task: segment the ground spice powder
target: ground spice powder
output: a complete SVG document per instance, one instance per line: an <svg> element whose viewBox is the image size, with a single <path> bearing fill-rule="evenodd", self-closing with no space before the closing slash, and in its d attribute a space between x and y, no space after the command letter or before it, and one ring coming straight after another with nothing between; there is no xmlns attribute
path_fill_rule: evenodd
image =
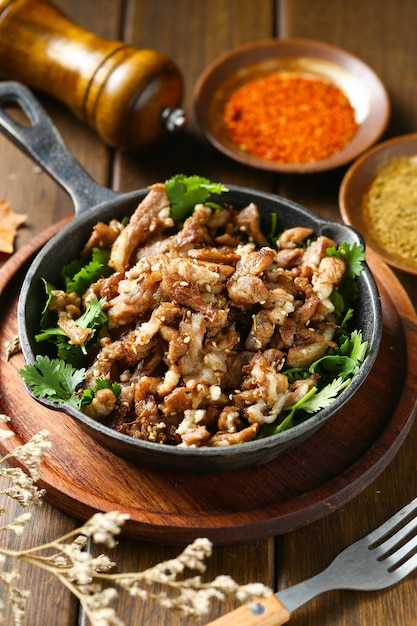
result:
<svg viewBox="0 0 417 626"><path fill-rule="evenodd" d="M417 155L394 158L379 170L378 174L372 182L364 200L363 213L365 224L371 236L392 255L410 260L417 263Z"/></svg>
<svg viewBox="0 0 417 626"><path fill-rule="evenodd" d="M332 82L320 79L291 74L277 73L247 82L232 93L224 107L224 122L234 142L243 150L262 159L284 163L306 163L321 160L339 151L353 138L358 128L354 110L345 94Z"/></svg>

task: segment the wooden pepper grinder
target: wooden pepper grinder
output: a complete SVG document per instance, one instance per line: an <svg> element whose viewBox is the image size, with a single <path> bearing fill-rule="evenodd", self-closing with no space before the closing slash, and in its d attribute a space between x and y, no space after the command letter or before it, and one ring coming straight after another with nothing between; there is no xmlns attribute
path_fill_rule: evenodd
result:
<svg viewBox="0 0 417 626"><path fill-rule="evenodd" d="M111 146L131 151L141 150L153 144L169 131L173 131L185 124L185 113L179 108L183 93L183 81L179 70L172 60L161 53L148 49L137 49L122 42L99 37L75 24L57 8L46 0L0 0L0 78L19 81L34 89L44 92L64 102L78 118L96 130L105 143Z"/></svg>

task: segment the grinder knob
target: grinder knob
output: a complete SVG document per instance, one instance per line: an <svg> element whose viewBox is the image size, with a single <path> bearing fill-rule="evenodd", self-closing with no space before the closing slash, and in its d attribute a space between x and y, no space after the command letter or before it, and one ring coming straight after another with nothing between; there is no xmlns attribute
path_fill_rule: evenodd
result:
<svg viewBox="0 0 417 626"><path fill-rule="evenodd" d="M183 92L183 82L181 74L174 62L162 53L149 49L138 49L119 41L102 38L80 27L47 0L0 0L0 78L19 81L35 89L46 93L64 102L78 118L96 130L105 143L111 146L131 151L141 150L153 144L168 132L177 130L186 124L185 114L180 108Z"/></svg>

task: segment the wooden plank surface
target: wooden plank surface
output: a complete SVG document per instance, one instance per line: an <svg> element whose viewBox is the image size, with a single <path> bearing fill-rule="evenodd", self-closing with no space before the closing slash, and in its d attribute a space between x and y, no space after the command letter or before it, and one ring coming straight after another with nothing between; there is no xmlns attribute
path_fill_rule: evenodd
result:
<svg viewBox="0 0 417 626"><path fill-rule="evenodd" d="M19 436L20 443L25 443L40 429L49 430L52 447L45 456L40 477L48 501L82 520L86 520L96 511L120 510L131 515L123 533L130 537L181 545L203 535L219 545L228 545L287 533L327 514L329 507L338 508L363 490L387 466L404 440L412 423L417 400L414 390L417 386L417 317L409 300L391 271L373 254L369 253L368 260L380 288L383 316L383 330L379 352L371 372L358 393L301 446L274 460L252 469L214 475L200 475L192 471L177 473L134 466L103 448L68 415L50 410L26 394L21 395L22 381L17 372L24 363L23 355L16 355L8 361L3 356L0 360L0 412L10 416L10 429ZM11 344L17 333L16 314L17 301L27 262L39 245L40 235L31 246L21 249L2 270L1 281L0 335ZM46 230L42 243L48 240L57 229L55 225ZM4 444L12 450L18 443ZM393 353L393 345L402 348Z"/></svg>
<svg viewBox="0 0 417 626"><path fill-rule="evenodd" d="M67 194L27 156L0 134L0 198L7 200L13 210L28 215L28 220L18 233L15 247L20 247L32 240L35 235L62 218L73 215L73 206ZM62 588L62 584L47 574L36 572L36 585L33 585L34 577L33 568L22 567L21 589L31 589L27 625L44 624L72 626L78 623L78 602ZM108 184L110 175L110 152L102 143L95 134L79 122L59 103L45 97L41 101L57 126L72 152L94 178L103 184ZM8 546L14 549L42 544L77 527L78 521L46 503L41 507L31 507L32 519L29 531L21 538L13 538L9 532ZM85 27L100 33L104 36L115 37L120 34L121 14L121 2L101 0L91 3L72 1L59 5L74 18L81 16ZM2 516L2 522L6 522L25 511L8 500L6 514ZM13 624L10 607L7 603L4 615L4 624ZM8 255L0 255L1 262L7 261ZM6 481L1 480L0 489L6 486ZM0 597L5 600L3 587L0 592Z"/></svg>
<svg viewBox="0 0 417 626"><path fill-rule="evenodd" d="M416 89L414 55L415 42L410 46L412 35L408 20L415 20L417 7L412 1L404 4L389 0L383 5L373 1L347 3L342 1L328 2L321 0L313 4L303 0L283 0L280 4L280 35L320 39L345 49L369 64L386 85L392 102L392 117L385 137L417 131ZM415 466L413 459L416 439L415 426L404 446L386 471L362 494L349 504L319 523L288 535L283 543L283 561L278 566L278 587L286 587L320 571L340 549L340 544L346 545L362 536L414 496L417 488L414 473L406 469ZM344 592L328 593L297 611L290 622L296 626L313 625L345 626L349 624L412 625L415 620L415 612L410 598L415 591L416 580L411 578L392 590L375 594ZM293 178L281 179L280 192L333 218L339 219L337 199L338 189L345 170L309 178L301 185ZM415 279L397 272L416 305Z"/></svg>
<svg viewBox="0 0 417 626"><path fill-rule="evenodd" d="M301 177L278 177L235 164L206 144L196 126L192 110L192 90L197 77L215 57L241 43L276 35L315 38L343 47L369 63L388 87L394 108L387 135L417 131L417 82L415 78L417 4L412 0L387 0L382 4L376 0L348 3L344 0L280 0L210 0L161 0L151 3L144 0L95 0L57 0L57 4L81 25L103 36L121 38L137 46L148 46L165 52L177 62L186 79L184 106L191 120L180 142L177 137L169 137L163 144L141 155L130 156L114 153L103 145L94 132L82 125L60 104L45 97L41 98L76 157L98 181L124 191L139 188L178 172L203 174L211 178L268 190L276 190L327 216L338 218L337 192L344 171ZM209 579L221 573L231 574L242 583L257 580L278 588L286 587L318 572L344 546L368 532L416 494L415 451L417 447L417 430L414 426L400 451L386 470L358 497L324 519L279 538L224 548L216 548L207 573ZM415 626L416 575L393 589L376 593L331 592L311 602L293 615L291 623L297 626L375 626ZM29 215L28 224L20 230L16 245L21 246L50 224L72 214L71 202L62 190L4 138L0 135L0 198L8 200L13 209ZM87 623L83 616L78 623L76 603L50 579L25 572L23 586L30 586L33 597L27 623L67 626ZM123 539L113 556L121 569L142 569L177 553L177 548ZM34 512L34 522L25 541L33 544L73 528L76 521L48 503ZM173 616L152 603L133 605L125 596L119 600L120 615L128 624L181 626L191 622ZM416 278L398 274L416 306L417 302ZM206 622L233 607L231 602L224 607L215 605ZM21 509L13 507L6 514L10 516ZM12 623L10 613L5 614L5 623ZM10 537L10 545L15 546L17 541Z"/></svg>

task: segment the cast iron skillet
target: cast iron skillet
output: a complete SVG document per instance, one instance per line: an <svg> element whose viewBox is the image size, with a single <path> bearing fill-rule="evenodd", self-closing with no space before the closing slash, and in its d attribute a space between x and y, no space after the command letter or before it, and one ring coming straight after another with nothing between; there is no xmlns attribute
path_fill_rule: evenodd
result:
<svg viewBox="0 0 417 626"><path fill-rule="evenodd" d="M97 221L109 221L113 218L121 219L131 214L148 190L144 189L129 193L117 193L101 186L92 179L70 153L45 111L27 88L16 82L1 82L0 87L0 129L50 174L71 196L75 209L75 218L40 250L29 269L22 285L18 308L18 323L21 346L26 361L31 364L41 350L34 340L43 306L41 279L45 278L53 284L59 283L59 269L77 256ZM86 416L81 412L65 404L58 405L46 400L36 399L49 408L65 412L74 418L97 442L129 461L157 469L197 472L222 472L243 469L272 460L300 444L341 408L365 380L377 356L382 330L382 317L380 300L377 288L369 269L366 265L359 279L360 298L356 308L355 327L362 329L364 339L369 342L369 352L360 372L329 407L320 411L302 423L283 433L235 446L212 448L180 448L143 441L118 433ZM312 228L317 235L322 234L332 237L340 244L344 241L363 243L361 236L352 228L340 223L327 221L288 199L247 188L228 185L227 201L237 208L243 208L251 201L255 201L261 213L265 231L269 230L271 213L278 213L280 229L303 225ZM31 126L22 126L9 116L5 108L11 104L17 105L25 112Z"/></svg>

